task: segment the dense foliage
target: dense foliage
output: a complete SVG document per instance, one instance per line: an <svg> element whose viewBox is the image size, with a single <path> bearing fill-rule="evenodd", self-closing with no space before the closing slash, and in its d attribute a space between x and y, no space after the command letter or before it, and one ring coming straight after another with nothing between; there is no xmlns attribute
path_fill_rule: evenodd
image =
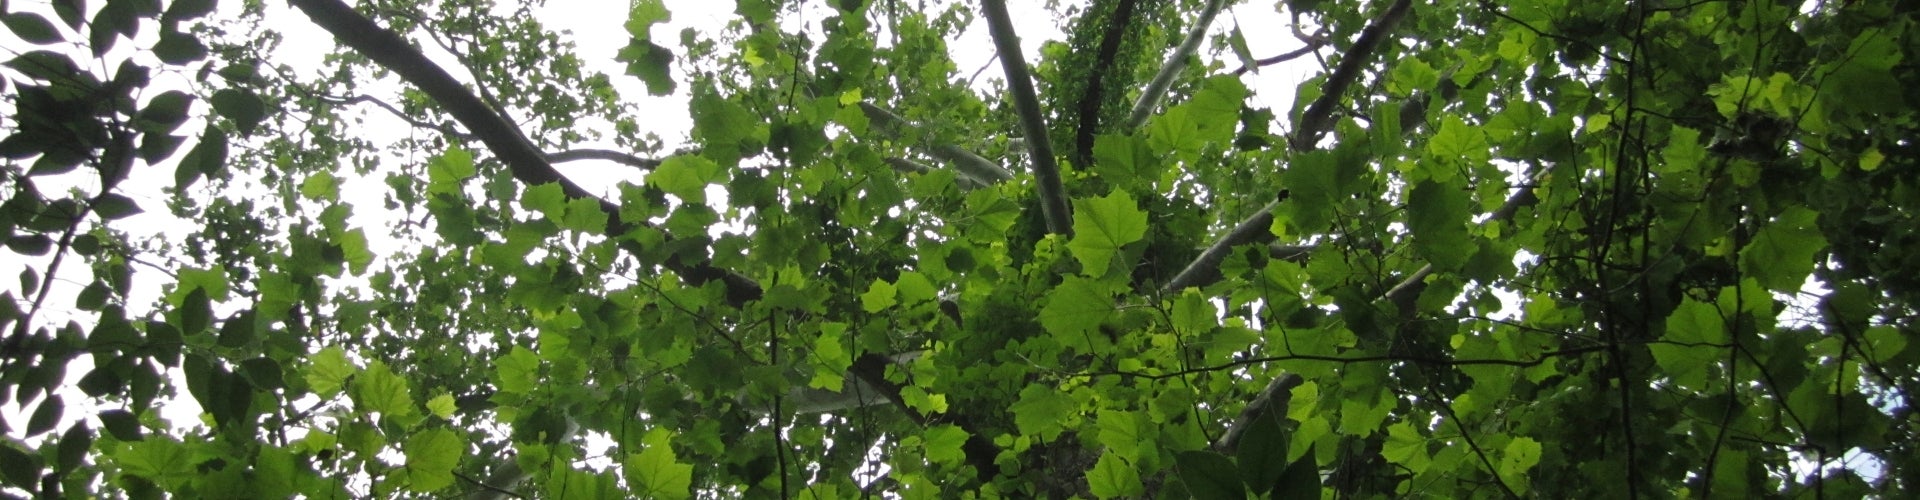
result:
<svg viewBox="0 0 1920 500"><path fill-rule="evenodd" d="M1002 2L741 1L721 29L652 30L674 14L658 0L632 2L621 76L591 72L569 38L540 23L536 4L469 0L272 1L55 0L4 5L8 53L0 67L0 230L20 283L0 290L0 482L9 495L240 497L1173 497L1904 497L1920 487L1915 331L1920 292L1920 76L1920 15L1896 0L1279 2L1286 25L1226 29L1223 19L1270 6L1209 1L1096 0L1055 6L1064 40L1026 40L1041 56L1029 62ZM1248 84L1262 65L1296 57L1315 68L1285 107L1256 107ZM976 81L948 46L968 30L991 30L1000 78ZM282 61L285 33L320 28L339 45L323 61ZM1240 30L1295 31L1301 52L1252 54ZM685 101L691 129L668 129L659 103ZM198 403L199 420L163 420L161 405ZM627 78L653 95L621 94Z"/></svg>

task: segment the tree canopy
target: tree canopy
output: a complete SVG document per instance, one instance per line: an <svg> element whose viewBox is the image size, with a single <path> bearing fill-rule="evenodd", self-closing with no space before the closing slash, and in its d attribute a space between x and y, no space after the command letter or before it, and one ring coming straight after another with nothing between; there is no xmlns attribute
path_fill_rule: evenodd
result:
<svg viewBox="0 0 1920 500"><path fill-rule="evenodd" d="M720 498L1903 497L1920 488L1915 332L1920 290L1920 85L1920 20L1914 3L1891 0L1586 2L1570 0L1048 2L1063 37L1039 40L998 1L741 0L712 30L655 30L676 13L660 0L580 3L624 18L629 42L616 53L586 53L536 15L540 0L243 0L1 1L7 53L0 55L0 237L19 284L0 289L0 485L9 496ZM1247 82L1284 61L1309 69L1289 102L1260 97ZM281 49L301 29L334 44L323 59L291 62ZM1287 52L1253 53L1246 31L1293 33ZM954 64L961 49L997 53L988 78ZM691 127L666 127L660 103L683 103ZM198 404L198 419L163 419L165 405ZM1230 25L1243 12L1287 22ZM955 47L981 29L991 46ZM588 69L610 56L622 75Z"/></svg>

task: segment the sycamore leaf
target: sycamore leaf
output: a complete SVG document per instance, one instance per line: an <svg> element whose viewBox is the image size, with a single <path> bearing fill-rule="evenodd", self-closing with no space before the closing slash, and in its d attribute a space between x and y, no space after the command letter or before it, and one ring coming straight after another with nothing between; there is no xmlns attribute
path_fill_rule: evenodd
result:
<svg viewBox="0 0 1920 500"><path fill-rule="evenodd" d="M1529 477L1527 473L1538 463L1542 452L1542 445L1530 437L1523 436L1512 439L1507 445L1498 465L1502 477L1517 493L1524 494L1529 490Z"/></svg>
<svg viewBox="0 0 1920 500"><path fill-rule="evenodd" d="M1407 208L1408 216L1407 224L1414 237L1413 246L1439 270L1449 271L1458 269L1467 262L1477 247L1473 243L1467 226L1470 216L1470 200L1466 191L1453 184L1445 184L1429 180L1414 186L1408 196Z"/></svg>
<svg viewBox="0 0 1920 500"><path fill-rule="evenodd" d="M464 454L465 442L455 433L443 427L419 432L408 438L403 447L406 458L406 465L411 481L408 487L417 492L432 492L450 486L455 479L452 472Z"/></svg>
<svg viewBox="0 0 1920 500"><path fill-rule="evenodd" d="M1714 305L1686 298L1666 320L1666 330L1661 342L1653 343L1648 346L1657 364L1664 369L1675 384L1683 388L1704 389L1707 385L1708 369L1716 364L1722 357L1720 346L1729 343L1730 337L1720 311Z"/></svg>
<svg viewBox="0 0 1920 500"><path fill-rule="evenodd" d="M896 304L897 289L894 285L883 280L875 279L869 286L867 291L859 296L864 310L869 313L881 311Z"/></svg>
<svg viewBox="0 0 1920 500"><path fill-rule="evenodd" d="M1815 256L1829 245L1816 223L1819 213L1802 206L1791 206L1778 215L1755 235L1750 244L1741 250L1741 270L1750 274L1768 289L1779 292L1797 292L1817 262Z"/></svg>
<svg viewBox="0 0 1920 500"><path fill-rule="evenodd" d="M1072 399L1058 389L1042 384L1029 384L1020 393L1019 400L1008 408L1014 415L1015 424L1021 435L1036 436L1045 441L1050 441L1059 435L1064 429L1063 423L1074 409L1076 405Z"/></svg>
<svg viewBox="0 0 1920 500"><path fill-rule="evenodd" d="M689 498L692 494L692 465L678 462L670 442L670 436L660 430L649 434L646 445L640 453L628 455L622 465L626 477L634 491L646 497L673 499Z"/></svg>
<svg viewBox="0 0 1920 500"><path fill-rule="evenodd" d="M1145 488L1135 467L1127 460L1113 453L1103 453L1087 476L1089 490L1098 498L1132 497L1145 493Z"/></svg>
<svg viewBox="0 0 1920 500"><path fill-rule="evenodd" d="M1112 298L1104 287L1093 281L1070 275L1049 293L1046 306L1040 312L1041 324L1049 333L1070 343L1081 342L1076 339L1091 332L1114 313L1115 309Z"/></svg>
<svg viewBox="0 0 1920 500"><path fill-rule="evenodd" d="M305 379L311 388L321 397L331 397L339 393L348 377L353 375L358 369L347 360L344 350L338 346L328 346L309 358L311 365L305 372Z"/></svg>
<svg viewBox="0 0 1920 500"><path fill-rule="evenodd" d="M808 387L838 392L842 391L845 374L852 363L852 358L844 346L847 323L830 322L821 325L821 331L814 341L811 359L815 370Z"/></svg>
<svg viewBox="0 0 1920 500"><path fill-rule="evenodd" d="M532 391L536 386L538 378L540 360L537 354L525 347L515 346L508 354L495 360L495 382L501 391L507 393L524 393Z"/></svg>
<svg viewBox="0 0 1920 500"><path fill-rule="evenodd" d="M443 419L451 419L452 415L457 410L456 399L450 394L441 394L428 401L427 406L430 413Z"/></svg>
<svg viewBox="0 0 1920 500"><path fill-rule="evenodd" d="M391 370L385 363L376 360L371 362L365 371L357 377L352 386L351 394L357 406L369 412L376 412L392 417L403 417L417 414L417 410L411 396L408 381Z"/></svg>
<svg viewBox="0 0 1920 500"><path fill-rule="evenodd" d="M650 184L691 203L699 203L705 201L705 189L708 184L716 180L721 173L720 167L711 160L700 156L678 155L664 160L645 180Z"/></svg>
<svg viewBox="0 0 1920 500"><path fill-rule="evenodd" d="M1181 452L1175 456L1178 475L1195 498L1228 500L1246 498L1246 489L1237 466L1228 457L1212 451L1198 450Z"/></svg>
<svg viewBox="0 0 1920 500"><path fill-rule="evenodd" d="M1146 213L1138 209L1133 199L1123 191L1115 190L1106 197L1074 200L1074 236L1067 246L1082 264L1082 273L1092 277L1103 276L1109 272L1111 259L1124 246L1140 240L1146 233Z"/></svg>
<svg viewBox="0 0 1920 500"><path fill-rule="evenodd" d="M965 457L963 446L971 435L956 425L942 424L927 428L923 435L925 451L928 462L953 464L962 462Z"/></svg>

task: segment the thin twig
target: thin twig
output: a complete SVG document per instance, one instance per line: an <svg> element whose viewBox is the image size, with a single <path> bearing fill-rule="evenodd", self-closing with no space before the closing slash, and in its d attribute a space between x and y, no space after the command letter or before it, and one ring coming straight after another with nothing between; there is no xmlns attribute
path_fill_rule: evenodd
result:
<svg viewBox="0 0 1920 500"><path fill-rule="evenodd" d="M1234 70L1231 74L1235 76L1239 76L1256 69L1292 60L1311 53L1325 45L1323 41L1318 43L1311 44L1289 52L1267 58L1259 59L1250 64Z"/></svg>

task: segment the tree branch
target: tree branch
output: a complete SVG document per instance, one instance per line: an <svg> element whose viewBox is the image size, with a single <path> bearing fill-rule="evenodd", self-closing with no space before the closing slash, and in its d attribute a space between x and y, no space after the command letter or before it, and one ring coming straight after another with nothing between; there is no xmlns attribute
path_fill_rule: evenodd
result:
<svg viewBox="0 0 1920 500"><path fill-rule="evenodd" d="M996 49L1000 56L1004 73L1029 146L1034 175L1039 184L1037 189L1042 211L1051 234L1072 235L1072 220L1066 201L1059 170L1048 131L1020 45L1019 39L1013 28L1004 0L981 0Z"/></svg>
<svg viewBox="0 0 1920 500"><path fill-rule="evenodd" d="M1265 418L1278 412L1281 416L1287 411L1291 397L1290 389L1302 385L1304 379L1296 374L1284 373L1274 379L1250 402L1244 407L1235 421L1225 434L1213 444L1214 450L1226 454L1233 454L1246 429L1257 419Z"/></svg>
<svg viewBox="0 0 1920 500"><path fill-rule="evenodd" d="M1490 213L1486 223L1510 221L1521 207L1531 205L1539 200L1532 190L1545 174L1545 170L1527 176L1529 182L1514 188L1518 189L1506 199L1502 206ZM1430 262L1384 293L1382 297L1391 302L1398 304L1413 300L1425 278L1432 274L1433 268Z"/></svg>
<svg viewBox="0 0 1920 500"><path fill-rule="evenodd" d="M886 366L898 362L892 357L875 353L867 353L856 359L849 369L850 373L882 394L918 425L924 427L930 423L930 419L920 414L905 403L900 386L885 378ZM989 482L999 473L995 461L999 453L999 447L975 425L965 419L956 419L951 422L969 434L967 441L962 445L967 462L975 468L978 479L983 483Z"/></svg>
<svg viewBox="0 0 1920 500"><path fill-rule="evenodd" d="M1010 180L1013 176L1008 171L992 161L952 144L935 144L923 139L922 144L925 153L938 159L953 164L961 179L982 186ZM857 104L870 121L876 122L890 135L898 137L904 129L916 128L916 126L904 118L876 105L863 101Z"/></svg>
<svg viewBox="0 0 1920 500"><path fill-rule="evenodd" d="M1324 42L1320 41L1316 42L1295 50L1275 56L1256 60L1253 64L1241 67L1230 73L1235 76L1239 76L1258 68L1280 63L1301 57L1314 51L1324 46Z"/></svg>
<svg viewBox="0 0 1920 500"><path fill-rule="evenodd" d="M1156 75L1142 92L1130 113L1122 130L1131 130L1141 126L1156 108L1180 72L1184 70L1190 57L1196 53L1211 24L1226 4L1226 0L1210 0L1197 19L1195 25L1179 47L1171 54Z"/></svg>
<svg viewBox="0 0 1920 500"><path fill-rule="evenodd" d="M1404 18L1410 7L1410 0L1398 0L1362 32L1361 36L1342 58L1340 63L1323 87L1323 93L1303 114L1294 137L1289 143L1294 152L1306 152L1315 149L1317 138L1330 123L1334 105L1339 102L1346 89L1356 80L1360 70L1371 57L1383 38ZM1273 236L1270 229L1273 219L1272 211L1285 199L1284 195L1254 213L1213 244L1162 288L1162 294L1176 292L1191 286L1206 286L1219 278L1217 267L1234 246L1270 241Z"/></svg>
<svg viewBox="0 0 1920 500"><path fill-rule="evenodd" d="M557 182L569 198L596 200L608 217L606 235L617 239L634 228L648 226L644 221L634 222L621 219L619 205L596 197L555 170L542 152L510 121L485 103L443 69L433 63L399 35L379 25L339 0L290 0L291 4L307 14L314 22L354 50L400 76L431 97L477 137L508 166L514 177L529 186ZM695 286L718 280L726 283L728 301L737 306L759 298L763 290L754 281L726 270L717 268L707 261L683 262L676 258L659 263ZM622 240L622 246L638 260L645 254L632 240Z"/></svg>
<svg viewBox="0 0 1920 500"><path fill-rule="evenodd" d="M1092 164L1092 153L1100 124L1100 112L1106 99L1105 92L1106 79L1116 63L1122 40L1134 19L1135 0L1119 0L1109 17L1088 75L1085 90L1077 106L1077 123L1074 128L1075 142L1071 160L1077 168L1085 168Z"/></svg>
<svg viewBox="0 0 1920 500"><path fill-rule="evenodd" d="M1178 274L1161 288L1160 296L1170 296L1190 287L1203 287L1221 278L1219 267L1233 247L1272 238L1271 225L1274 219L1273 212L1284 198L1271 202L1254 213L1206 249Z"/></svg>
<svg viewBox="0 0 1920 500"><path fill-rule="evenodd" d="M1375 51L1387 36L1406 15L1410 8L1410 0L1398 0L1363 30L1360 36L1346 52L1323 87L1323 93L1304 111L1291 142L1292 148L1297 151L1310 150L1326 127L1330 126L1333 108L1343 99L1345 92L1358 78L1361 69L1370 62Z"/></svg>
<svg viewBox="0 0 1920 500"><path fill-rule="evenodd" d="M587 160L602 160L611 161L646 170L650 170L660 165L660 160L642 157L618 151L601 149L577 149L548 154L544 157L551 163L562 163Z"/></svg>

